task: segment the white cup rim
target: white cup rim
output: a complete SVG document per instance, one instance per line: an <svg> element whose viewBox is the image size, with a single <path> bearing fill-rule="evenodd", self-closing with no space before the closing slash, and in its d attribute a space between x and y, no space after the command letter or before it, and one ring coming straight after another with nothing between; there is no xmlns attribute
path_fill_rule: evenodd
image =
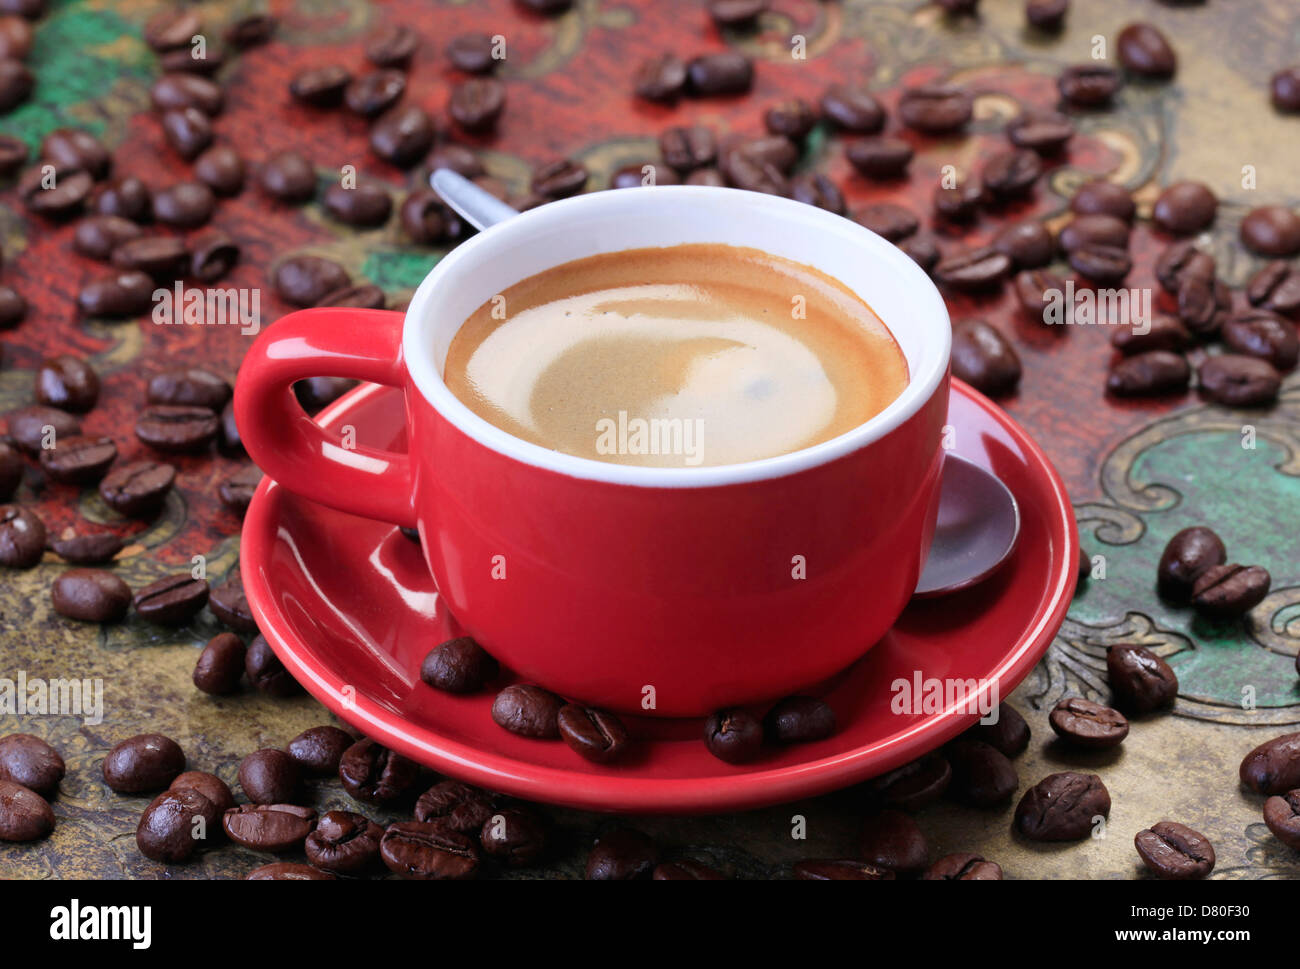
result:
<svg viewBox="0 0 1300 969"><path fill-rule="evenodd" d="M884 437L911 418L931 398L947 375L952 328L944 302L928 275L896 246L855 222L813 206L780 197L727 188L703 186L648 186L583 194L536 207L482 231L444 256L420 284L407 307L402 336L403 362L415 387L444 419L478 443L522 463L580 479L652 488L713 487L783 477L834 461ZM677 468L617 464L584 458L545 448L505 432L473 412L448 389L429 351L435 321L428 308L436 288L455 284L456 274L496 250L521 243L528 235L589 214L595 209L625 208L630 219L638 207L707 201L734 205L778 219L816 223L863 248L863 258L885 261L892 282L917 304L915 318L927 329L926 338L935 342L921 371L909 373L909 384L889 406L864 423L836 437L804 449L744 463ZM639 246L634 241L601 249L610 252Z"/></svg>

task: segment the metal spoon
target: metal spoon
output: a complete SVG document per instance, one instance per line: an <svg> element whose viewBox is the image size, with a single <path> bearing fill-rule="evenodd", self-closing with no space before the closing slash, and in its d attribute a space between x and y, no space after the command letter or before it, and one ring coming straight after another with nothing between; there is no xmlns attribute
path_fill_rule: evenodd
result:
<svg viewBox="0 0 1300 969"><path fill-rule="evenodd" d="M948 454L945 458L941 482L940 503L931 549L914 594L923 599L963 590L988 578L1014 552L1020 533L1020 513L1015 498L1000 479L967 460ZM466 178L448 168L433 172L429 182L442 199L465 220L482 231L519 213Z"/></svg>

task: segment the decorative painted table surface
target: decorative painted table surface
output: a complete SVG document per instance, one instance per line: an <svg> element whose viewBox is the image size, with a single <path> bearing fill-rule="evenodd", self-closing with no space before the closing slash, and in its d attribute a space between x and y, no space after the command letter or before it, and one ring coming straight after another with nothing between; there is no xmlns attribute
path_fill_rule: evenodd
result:
<svg viewBox="0 0 1300 969"><path fill-rule="evenodd" d="M1277 67L1300 60L1300 10L1288 0L1173 6L1117 0L1078 2L1058 37L1025 28L1021 3L986 2L979 18L948 18L936 5L870 0L775 0L755 30L715 30L698 3L580 0L559 17L534 16L508 0L358 4L336 0L271 0L279 25L273 41L232 58L220 72L227 103L215 127L253 163L288 148L306 154L324 182L349 163L400 191L418 185L419 168L404 173L369 155L362 118L295 108L286 92L289 79L310 65L363 65L362 37L384 20L408 23L423 35L407 94L440 118L455 74L441 51L447 37L472 29L507 37L507 106L496 136L466 139L496 178L521 195L534 165L559 156L581 159L599 188L618 167L657 158L656 135L667 126L698 121L725 132L759 133L764 107L786 96L816 97L831 81L867 81L892 111L901 87L946 77L976 92L976 117L965 139L920 139L909 180L881 186L853 174L839 138L815 128L799 165L832 176L854 206L888 198L923 214L942 165L968 169L1003 144L1002 125L1023 108L1056 105L1055 75L1137 16L1158 22L1179 52L1178 76L1170 83L1128 83L1111 112L1081 114L1068 155L1051 165L1032 199L973 227L976 241L1015 217L1062 223L1069 194L1085 177L1104 173L1132 189L1139 205L1129 286L1154 287L1152 264L1168 241L1150 227L1150 204L1162 184L1189 177L1208 183L1222 202L1205 240L1227 282L1239 289L1260 263L1236 241L1239 218L1255 205L1300 201L1300 175L1293 158L1300 120L1279 117L1267 103L1267 78ZM1055 769L1096 770L1114 798L1108 837L1067 846L1032 845L1011 835L1010 810L980 811L943 803L919 815L935 855L968 849L1000 862L1009 877L1133 878L1139 871L1132 833L1166 817L1206 833L1218 851L1217 878L1267 878L1300 875L1300 857L1267 834L1256 797L1238 788L1237 765L1246 750L1300 721L1295 656L1300 646L1300 378L1289 376L1273 409L1238 413L1190 396L1117 403L1102 393L1112 351L1105 327L1043 327L1023 318L1008 287L999 296L950 298L953 318L984 317L1012 337L1025 366L1018 393L1001 403L1037 438L1068 483L1086 551L1104 557L1105 577L1085 581L1050 652L1010 699L1029 721L1034 740L1017 762L1022 790ZM215 770L232 783L241 755L279 744L329 717L312 698L277 700L249 691L218 700L195 691L190 678L198 647L220 628L209 614L173 631L137 619L106 627L68 622L52 612L48 588L63 566L51 553L37 569L0 575L0 677L102 679L104 720L0 713L0 734L25 730L47 738L68 760L53 837L36 845L0 845L0 877L239 877L267 859L238 847L208 852L191 864L167 869L140 856L132 838L144 799L115 796L101 781L99 763L112 743L135 732L160 731L181 741L193 768ZM97 268L70 249L71 231L29 215L10 184L0 187L3 278L30 301L26 322L3 336L0 413L31 403L33 373L43 358L66 351L89 357L104 381L100 405L85 418L86 431L114 436L125 461L145 452L130 432L146 378L184 361L233 376L250 338L237 328L116 323L78 316L75 295ZM145 0L56 0L34 35L35 96L0 122L34 149L47 131L70 125L96 132L115 151L115 165L159 188L185 177L185 165L170 151L148 102L157 59L142 41L142 25L161 5ZM29 479L15 500L36 506L55 534L85 518L130 537L115 568L135 589L202 556L218 581L239 559L239 520L217 498L217 487L241 462L221 455L178 459L179 483L155 522L123 521L94 492ZM286 253L324 254L401 302L445 250L411 245L396 222L360 232L331 221L319 204L280 206L250 187L221 205L213 222L240 242L243 259L222 285L261 289L265 320L289 310L268 287L268 269ZM782 875L797 858L853 856L859 833L861 801L852 791L739 815L629 819L672 850L695 855L737 876ZM1170 661L1182 684L1172 712L1139 718L1121 749L1079 756L1051 744L1046 712L1067 693L1106 700L1104 649L1113 642L1142 642ZM1239 623L1210 623L1155 598L1155 562L1171 533L1206 522L1225 536L1232 561L1264 564L1274 577L1270 596ZM730 45L758 60L750 98L689 100L670 108L633 99L631 71L643 58L668 48L686 56ZM579 877L591 838L610 818L547 807L560 835L547 865L519 876ZM237 1L196 4L213 39L250 5ZM791 838L793 815L807 818L807 840ZM350 807L348 796L330 785L325 804ZM807 57L790 55L797 34Z"/></svg>

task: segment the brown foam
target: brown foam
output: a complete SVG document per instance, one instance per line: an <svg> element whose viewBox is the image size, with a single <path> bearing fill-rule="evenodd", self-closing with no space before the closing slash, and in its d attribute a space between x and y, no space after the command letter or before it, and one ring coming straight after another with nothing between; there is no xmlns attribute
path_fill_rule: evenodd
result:
<svg viewBox="0 0 1300 969"><path fill-rule="evenodd" d="M569 454L616 463L667 466L714 465L754 460L805 448L837 436L871 419L899 395L909 380L904 356L886 327L867 304L839 282L814 269L755 250L715 243L620 251L570 262L521 281L475 311L451 340L443 375L452 392L479 416L516 437ZM661 453L633 453L652 449L657 439ZM804 319L794 315L801 302Z"/></svg>

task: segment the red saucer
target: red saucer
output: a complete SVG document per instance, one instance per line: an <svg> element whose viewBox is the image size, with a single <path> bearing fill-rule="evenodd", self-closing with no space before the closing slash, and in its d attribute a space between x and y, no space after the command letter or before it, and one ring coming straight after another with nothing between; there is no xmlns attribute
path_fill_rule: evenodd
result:
<svg viewBox="0 0 1300 969"><path fill-rule="evenodd" d="M464 698L443 694L419 682L419 665L432 646L461 633L453 619L445 613L417 545L392 527L318 506L264 480L248 511L243 529L241 563L246 591L262 632L293 675L327 707L366 735L447 775L526 799L608 811L692 813L737 810L815 795L873 777L937 747L967 727L977 716L955 706L932 714L893 714L890 683L915 676L993 681L1004 699L1040 659L1064 618L1075 584L1078 549L1072 509L1060 479L1042 452L1003 411L956 379L949 408L956 453L992 470L1009 486L1021 506L1022 532L1016 553L991 580L946 598L913 602L884 640L822 692L837 715L838 732L827 740L773 750L755 763L734 767L712 757L702 742L702 721L640 720L628 725L639 740L634 755L614 766L590 764L562 742L524 739L498 728L490 716L493 692ZM403 399L398 391L366 384L338 401L319 416L323 424L355 426L359 442L402 450Z"/></svg>

